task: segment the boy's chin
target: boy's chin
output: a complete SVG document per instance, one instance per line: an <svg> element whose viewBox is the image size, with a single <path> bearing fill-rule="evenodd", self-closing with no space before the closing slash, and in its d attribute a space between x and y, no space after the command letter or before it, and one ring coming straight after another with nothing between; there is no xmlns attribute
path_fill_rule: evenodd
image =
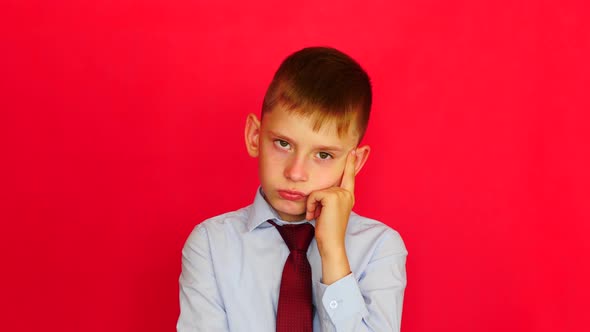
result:
<svg viewBox="0 0 590 332"><path fill-rule="evenodd" d="M305 219L305 205L299 206L293 206L292 202L277 202L273 207L278 213L281 218L285 221L299 221Z"/></svg>
<svg viewBox="0 0 590 332"><path fill-rule="evenodd" d="M305 220L305 213L299 214L290 214L282 212L283 213L279 213L279 218L280 216L281 220L290 222L293 221L301 221Z"/></svg>

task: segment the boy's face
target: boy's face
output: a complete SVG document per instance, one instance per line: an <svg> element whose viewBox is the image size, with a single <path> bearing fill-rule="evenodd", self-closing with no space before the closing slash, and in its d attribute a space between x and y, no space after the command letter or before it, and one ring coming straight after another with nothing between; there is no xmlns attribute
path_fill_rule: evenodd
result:
<svg viewBox="0 0 590 332"><path fill-rule="evenodd" d="M357 158L355 168L357 173L368 157L369 147L367 146L357 148L358 134L354 121L349 127L348 135L338 136L336 123L330 122L324 123L319 131L313 132L313 120L288 111L278 105L271 112L265 113L261 124L253 113L248 116L246 127L246 141L248 150L251 156L259 158L259 173L262 189L268 202L277 212L282 220L289 221L303 220L305 216L307 198L311 192L340 185L347 156L350 151L356 148Z"/></svg>

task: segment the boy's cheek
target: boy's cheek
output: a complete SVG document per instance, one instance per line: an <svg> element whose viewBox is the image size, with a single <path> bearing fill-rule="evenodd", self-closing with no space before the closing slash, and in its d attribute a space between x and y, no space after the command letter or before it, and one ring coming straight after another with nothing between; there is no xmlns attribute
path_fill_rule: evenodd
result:
<svg viewBox="0 0 590 332"><path fill-rule="evenodd" d="M259 162L265 165L275 167L281 166L285 162L286 158L286 155L282 153L277 153L276 151L272 151L272 149L270 149L263 152L260 157Z"/></svg>
<svg viewBox="0 0 590 332"><path fill-rule="evenodd" d="M317 181L314 186L314 187L319 188L314 191L327 189L332 187L336 187L340 186L340 181L341 177L342 176L337 173L332 172L327 174L323 173L318 174L315 178L317 179Z"/></svg>

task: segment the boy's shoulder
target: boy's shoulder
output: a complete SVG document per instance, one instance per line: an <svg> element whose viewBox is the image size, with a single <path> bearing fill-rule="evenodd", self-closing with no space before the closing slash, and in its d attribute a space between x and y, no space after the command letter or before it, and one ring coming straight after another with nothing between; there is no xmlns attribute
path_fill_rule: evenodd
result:
<svg viewBox="0 0 590 332"><path fill-rule="evenodd" d="M248 219L249 213L249 209L253 206L251 205L227 212L208 218L197 224L195 228L199 229L203 228L212 231L216 229L221 229L229 226L241 228L240 227L241 224L245 229L246 222Z"/></svg>
<svg viewBox="0 0 590 332"><path fill-rule="evenodd" d="M363 216L358 214L353 211L350 216L347 229L347 237L356 234L361 234L365 237L382 238L387 238L395 240L403 244L400 233L394 229L390 226L378 220Z"/></svg>

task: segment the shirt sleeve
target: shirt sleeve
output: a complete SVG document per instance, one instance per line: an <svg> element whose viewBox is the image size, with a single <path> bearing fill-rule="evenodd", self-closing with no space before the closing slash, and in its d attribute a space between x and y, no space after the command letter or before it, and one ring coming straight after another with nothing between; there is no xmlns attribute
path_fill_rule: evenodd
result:
<svg viewBox="0 0 590 332"><path fill-rule="evenodd" d="M390 230L377 247L364 271L356 271L356 275L352 273L330 285L326 285L320 282L316 283L316 300L321 329L322 332L334 331L338 332L351 331L400 331L403 300L406 283L406 272L405 265L407 253L404 243L397 232Z"/></svg>
<svg viewBox="0 0 590 332"><path fill-rule="evenodd" d="M206 228L199 224L189 236L182 251L182 271L179 279L180 301L180 315L177 324L177 331L181 332L196 331L228 331L227 319L220 293L215 278Z"/></svg>

